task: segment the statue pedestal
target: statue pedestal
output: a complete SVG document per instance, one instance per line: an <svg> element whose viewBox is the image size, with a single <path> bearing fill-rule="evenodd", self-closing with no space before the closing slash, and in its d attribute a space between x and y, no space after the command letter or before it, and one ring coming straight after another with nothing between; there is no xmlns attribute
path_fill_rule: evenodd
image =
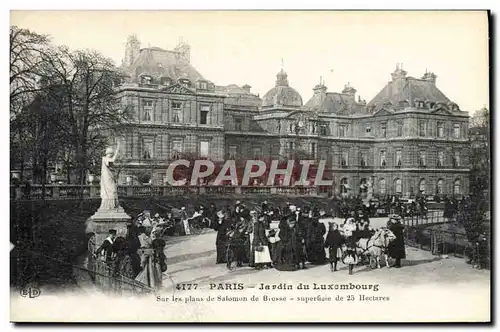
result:
<svg viewBox="0 0 500 332"><path fill-rule="evenodd" d="M109 229L115 229L117 232L117 237L125 237L127 230L127 224L129 224L131 217L124 211L122 207L115 209L100 209L91 217L93 230L96 235L96 244L99 246L109 234Z"/></svg>

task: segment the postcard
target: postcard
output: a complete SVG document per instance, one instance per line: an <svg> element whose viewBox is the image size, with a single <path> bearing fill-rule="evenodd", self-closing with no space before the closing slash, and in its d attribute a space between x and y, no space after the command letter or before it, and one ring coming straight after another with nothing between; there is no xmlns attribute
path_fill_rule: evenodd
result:
<svg viewBox="0 0 500 332"><path fill-rule="evenodd" d="M115 11L11 11L10 33L10 321L15 322L161 322L166 323L233 322L483 322L491 322L491 212L488 11Z"/></svg>

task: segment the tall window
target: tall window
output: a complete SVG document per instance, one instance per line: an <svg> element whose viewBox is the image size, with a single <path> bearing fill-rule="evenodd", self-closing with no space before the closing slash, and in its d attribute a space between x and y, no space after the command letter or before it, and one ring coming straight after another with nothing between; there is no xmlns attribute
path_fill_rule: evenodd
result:
<svg viewBox="0 0 500 332"><path fill-rule="evenodd" d="M145 121L151 121L152 119L153 105L153 101L149 100L144 100L143 103L143 115L142 120Z"/></svg>
<svg viewBox="0 0 500 332"><path fill-rule="evenodd" d="M443 122L438 122L437 125L437 136L441 138L444 137L444 126Z"/></svg>
<svg viewBox="0 0 500 332"><path fill-rule="evenodd" d="M426 184L425 179L421 179L419 185L419 190L421 194L425 194L426 190Z"/></svg>
<svg viewBox="0 0 500 332"><path fill-rule="evenodd" d="M460 153L459 151L455 151L454 154L454 165L452 166L456 167L460 167Z"/></svg>
<svg viewBox="0 0 500 332"><path fill-rule="evenodd" d="M173 102L171 103L172 115L172 122L177 123L182 123L183 119L182 118L182 103L180 102Z"/></svg>
<svg viewBox="0 0 500 332"><path fill-rule="evenodd" d="M209 155L209 141L200 141L200 157L208 157Z"/></svg>
<svg viewBox="0 0 500 332"><path fill-rule="evenodd" d="M386 180L384 179L380 179L380 183L379 181L380 187L380 191L379 189L380 194L384 195L385 193L386 195Z"/></svg>
<svg viewBox="0 0 500 332"><path fill-rule="evenodd" d="M396 153L396 158L395 163L396 161L396 167L401 167L402 165L402 152L401 150L397 150Z"/></svg>
<svg viewBox="0 0 500 332"><path fill-rule="evenodd" d="M183 147L182 140L173 140L172 143L172 157L175 158L179 158L183 150Z"/></svg>
<svg viewBox="0 0 500 332"><path fill-rule="evenodd" d="M436 186L436 193L439 194L443 194L444 192L444 181L443 179L439 179Z"/></svg>
<svg viewBox="0 0 500 332"><path fill-rule="evenodd" d="M343 167L347 167L348 165L348 151L342 151L341 158L341 166Z"/></svg>
<svg viewBox="0 0 500 332"><path fill-rule="evenodd" d="M293 152L295 149L295 142L291 141L290 143L289 141L289 148L290 152Z"/></svg>
<svg viewBox="0 0 500 332"><path fill-rule="evenodd" d="M399 137L403 136L403 123L402 121L398 121L397 124L397 136Z"/></svg>
<svg viewBox="0 0 500 332"><path fill-rule="evenodd" d="M313 159L316 159L316 144L317 143L313 142L311 144L311 154Z"/></svg>
<svg viewBox="0 0 500 332"><path fill-rule="evenodd" d="M398 178L394 181L395 187L395 193L398 194L402 194L402 180Z"/></svg>
<svg viewBox="0 0 500 332"><path fill-rule="evenodd" d="M426 123L423 121L419 121L419 136L421 137L425 137L426 135Z"/></svg>
<svg viewBox="0 0 500 332"><path fill-rule="evenodd" d="M361 159L360 161L361 167L366 167L367 165L367 157L366 153L362 152L364 153L361 153Z"/></svg>
<svg viewBox="0 0 500 332"><path fill-rule="evenodd" d="M453 192L454 194L458 194L462 193L460 191L460 180L458 179L457 178L454 182Z"/></svg>
<svg viewBox="0 0 500 332"><path fill-rule="evenodd" d="M326 124L322 124L320 127L320 135L325 136L327 136L328 133L327 126Z"/></svg>
<svg viewBox="0 0 500 332"><path fill-rule="evenodd" d="M426 166L426 155L425 151L420 151L419 162L419 166L424 167Z"/></svg>
<svg viewBox="0 0 500 332"><path fill-rule="evenodd" d="M365 129L365 134L368 136L372 135L371 134L371 126L366 126Z"/></svg>
<svg viewBox="0 0 500 332"><path fill-rule="evenodd" d="M388 124L385 123L381 124L381 136L384 138L388 137L387 136L387 125Z"/></svg>
<svg viewBox="0 0 500 332"><path fill-rule="evenodd" d="M153 144L151 139L145 139L143 142L143 159L150 159L152 158Z"/></svg>
<svg viewBox="0 0 500 332"><path fill-rule="evenodd" d="M380 154L380 166L382 167L386 167L387 163L386 160L386 153L385 151L381 151Z"/></svg>
<svg viewBox="0 0 500 332"><path fill-rule="evenodd" d="M311 134L316 134L316 127L317 127L315 123L311 123Z"/></svg>
<svg viewBox="0 0 500 332"><path fill-rule="evenodd" d="M200 108L200 124L209 124L209 118L210 106L208 105L201 105Z"/></svg>
<svg viewBox="0 0 500 332"><path fill-rule="evenodd" d="M439 167L443 167L444 165L444 151L439 151L438 154L438 159L437 166Z"/></svg>
<svg viewBox="0 0 500 332"><path fill-rule="evenodd" d="M345 137L346 135L346 126L344 125L340 125L339 128L339 137Z"/></svg>
<svg viewBox="0 0 500 332"><path fill-rule="evenodd" d="M346 194L347 193L349 188L348 183L348 179L346 178L342 178L340 184L340 189L342 194Z"/></svg>
<svg viewBox="0 0 500 332"><path fill-rule="evenodd" d="M262 156L262 152L261 147L253 147L252 153L253 151L253 157L256 159L260 158Z"/></svg>
<svg viewBox="0 0 500 332"><path fill-rule="evenodd" d="M235 131L242 131L242 119L240 118L234 118Z"/></svg>
<svg viewBox="0 0 500 332"><path fill-rule="evenodd" d="M229 158L232 158L233 159L237 157L237 146L229 146Z"/></svg>
<svg viewBox="0 0 500 332"><path fill-rule="evenodd" d="M460 124L456 123L455 125L454 123L454 138L460 138Z"/></svg>

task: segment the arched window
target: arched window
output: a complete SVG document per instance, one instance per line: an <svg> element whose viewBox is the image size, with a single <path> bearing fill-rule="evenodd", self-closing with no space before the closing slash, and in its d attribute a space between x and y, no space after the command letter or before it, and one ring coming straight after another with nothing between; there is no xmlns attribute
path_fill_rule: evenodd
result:
<svg viewBox="0 0 500 332"><path fill-rule="evenodd" d="M402 192L402 180L398 178L396 179L395 179L394 183L395 189L395 193L398 194L402 194L403 190Z"/></svg>
<svg viewBox="0 0 500 332"><path fill-rule="evenodd" d="M457 178L454 182L454 186L453 193L455 194L459 194L461 193L460 188L460 180L458 179Z"/></svg>
<svg viewBox="0 0 500 332"><path fill-rule="evenodd" d="M349 188L348 183L348 179L346 178L342 178L340 182L340 190L342 194L346 194L347 193Z"/></svg>
<svg viewBox="0 0 500 332"><path fill-rule="evenodd" d="M384 195L385 193L386 195L386 180L384 179L380 179L380 194Z"/></svg>
<svg viewBox="0 0 500 332"><path fill-rule="evenodd" d="M419 191L421 194L425 194L426 190L426 184L425 179L421 179L419 183Z"/></svg>
<svg viewBox="0 0 500 332"><path fill-rule="evenodd" d="M437 182L436 189L436 194L443 194L444 192L444 181L443 179L439 179Z"/></svg>

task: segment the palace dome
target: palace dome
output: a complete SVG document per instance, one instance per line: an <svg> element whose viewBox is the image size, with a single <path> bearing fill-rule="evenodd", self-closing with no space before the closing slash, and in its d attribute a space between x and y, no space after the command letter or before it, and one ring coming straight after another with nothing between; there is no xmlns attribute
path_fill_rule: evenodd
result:
<svg viewBox="0 0 500 332"><path fill-rule="evenodd" d="M282 69L277 75L276 83L275 87L271 89L263 96L262 101L262 107L266 108L282 106L287 107L299 107L303 106L302 98L296 90L289 86L287 78L287 74Z"/></svg>

